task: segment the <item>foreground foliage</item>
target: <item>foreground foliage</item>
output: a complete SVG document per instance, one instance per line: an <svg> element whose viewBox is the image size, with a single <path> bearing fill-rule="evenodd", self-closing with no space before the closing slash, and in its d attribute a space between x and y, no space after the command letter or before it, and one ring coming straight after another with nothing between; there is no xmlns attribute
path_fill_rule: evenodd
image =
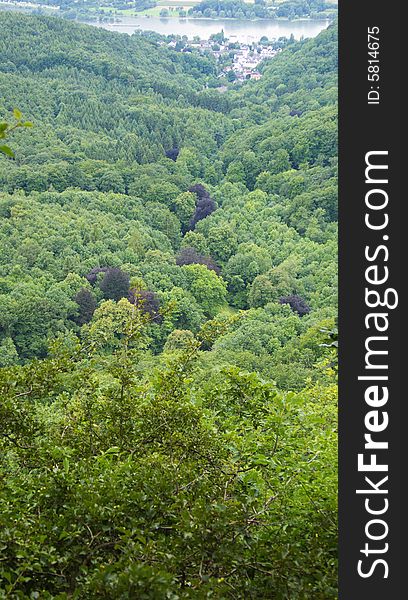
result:
<svg viewBox="0 0 408 600"><path fill-rule="evenodd" d="M230 365L213 371L211 377L198 365L204 340L208 343L219 333L216 322L188 341L183 350L165 352L156 368L146 375L147 317L124 299L116 305L109 301L100 307L94 324L84 328L82 343L73 338L54 343L51 358L19 368L3 369L1 384L3 399L1 414L2 464L1 519L2 531L1 568L6 597L77 598L282 598L334 598L336 504L334 493L336 473L335 385L314 386L298 394L278 392L274 385Z"/></svg>

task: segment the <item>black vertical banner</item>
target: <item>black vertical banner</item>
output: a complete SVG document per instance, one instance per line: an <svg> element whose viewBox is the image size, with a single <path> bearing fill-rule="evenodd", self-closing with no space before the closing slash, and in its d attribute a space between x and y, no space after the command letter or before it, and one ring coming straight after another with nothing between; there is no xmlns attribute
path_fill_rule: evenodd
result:
<svg viewBox="0 0 408 600"><path fill-rule="evenodd" d="M340 365L339 436L339 493L340 565L339 570L340 600L390 600L407 596L405 579L408 575L406 560L408 495L407 488L408 435L406 365L408 331L405 314L406 296L403 290L407 283L407 193L403 186L408 174L408 153L402 149L406 145L407 123L403 89L406 88L405 39L407 8L405 2L385 2L381 0L340 1L339 33L340 65L339 177L340 230L339 251L340 273L339 355Z"/></svg>

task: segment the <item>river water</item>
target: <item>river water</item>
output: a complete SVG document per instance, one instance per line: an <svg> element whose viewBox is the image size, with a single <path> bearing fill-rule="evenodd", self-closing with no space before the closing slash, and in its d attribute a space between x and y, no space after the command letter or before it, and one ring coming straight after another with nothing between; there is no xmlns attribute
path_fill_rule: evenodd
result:
<svg viewBox="0 0 408 600"><path fill-rule="evenodd" d="M123 17L120 23L90 23L108 30L131 34L138 30L149 30L166 35L172 34L185 35L191 40L194 36L198 36L202 39L209 39L210 35L219 32L223 29L226 36L240 42L258 41L262 36L266 36L270 39L282 37L290 37L292 33L295 39L314 37L329 25L330 21L322 20L287 21L267 20L250 21L246 20L224 19L165 18L140 16L141 17Z"/></svg>

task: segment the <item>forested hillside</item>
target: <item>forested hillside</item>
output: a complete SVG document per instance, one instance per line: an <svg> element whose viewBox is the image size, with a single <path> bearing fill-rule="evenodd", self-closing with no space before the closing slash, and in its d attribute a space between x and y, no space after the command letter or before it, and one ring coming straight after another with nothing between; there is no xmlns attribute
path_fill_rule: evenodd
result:
<svg viewBox="0 0 408 600"><path fill-rule="evenodd" d="M334 345L337 292L337 33L335 24L313 40L292 44L262 68L263 79L223 93L207 87L217 74L212 58L170 50L141 35L128 36L50 18L0 12L0 120L9 121L16 106L35 127L17 129L10 140L16 159L0 155L0 359L0 478L0 598L169 599L185 598L336 599L336 373Z"/></svg>

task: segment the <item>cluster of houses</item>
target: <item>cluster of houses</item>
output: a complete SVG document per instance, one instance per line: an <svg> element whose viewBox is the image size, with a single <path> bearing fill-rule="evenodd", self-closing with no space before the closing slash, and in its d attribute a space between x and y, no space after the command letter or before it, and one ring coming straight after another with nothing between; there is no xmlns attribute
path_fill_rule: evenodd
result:
<svg viewBox="0 0 408 600"><path fill-rule="evenodd" d="M240 44L240 48L234 51L234 55L232 69L238 81L243 81L249 79L257 80L261 78L261 74L258 70L258 66L262 60L273 58L281 49L273 49L272 47L255 44ZM224 68L224 73L231 69L227 67Z"/></svg>
<svg viewBox="0 0 408 600"><path fill-rule="evenodd" d="M221 68L220 78L227 76L234 81L244 81L250 79L257 80L261 78L261 74L258 69L259 64L264 60L272 58L281 51L281 48L275 48L270 45L261 44L256 42L238 42L236 36L231 36L223 41L207 40L202 40L198 38L194 38L182 51L187 51L192 48L202 51L210 51L214 56L223 65L225 57L229 56L231 60ZM176 42L172 41L167 45L170 47L176 47Z"/></svg>

